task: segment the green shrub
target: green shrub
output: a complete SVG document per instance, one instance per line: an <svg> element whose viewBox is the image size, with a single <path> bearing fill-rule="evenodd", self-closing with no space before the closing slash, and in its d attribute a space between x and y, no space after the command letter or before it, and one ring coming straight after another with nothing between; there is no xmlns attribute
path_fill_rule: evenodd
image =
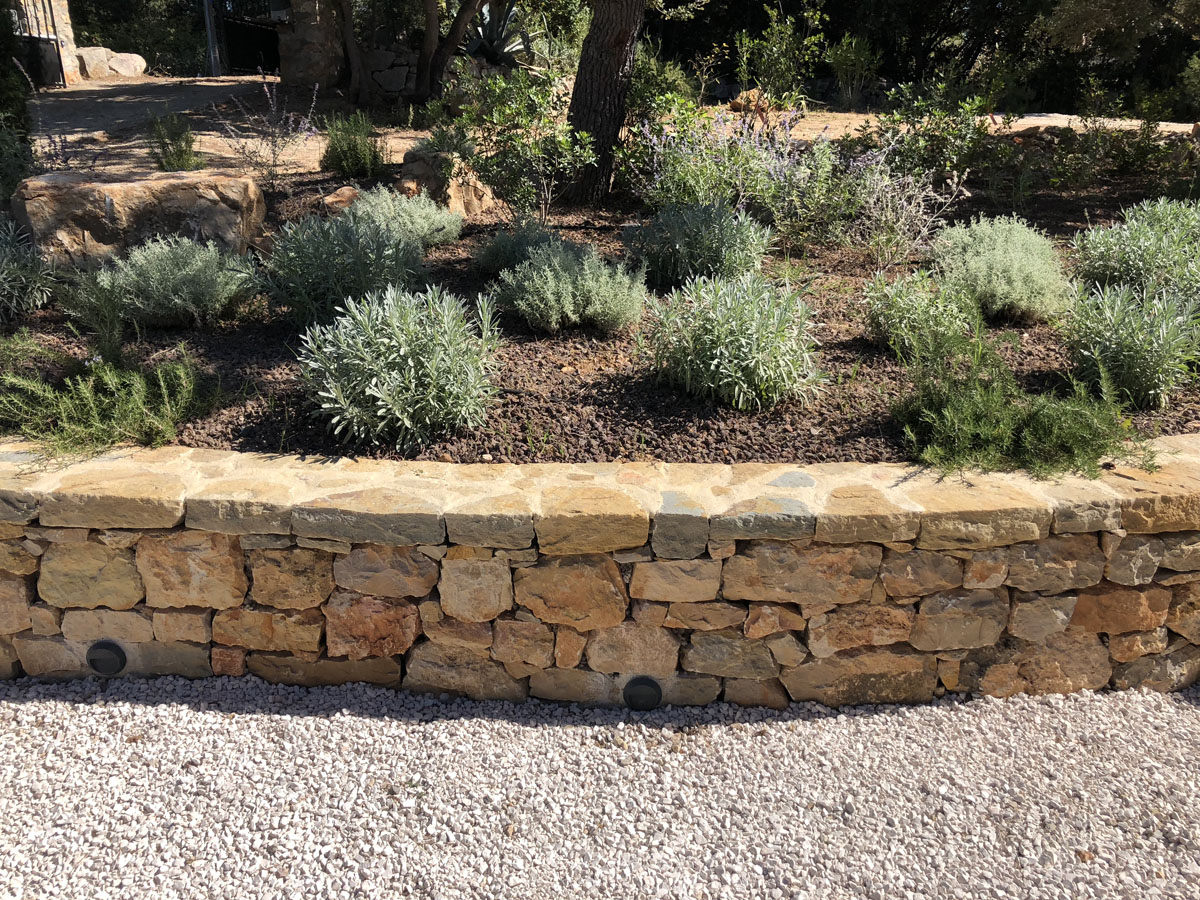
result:
<svg viewBox="0 0 1200 900"><path fill-rule="evenodd" d="M150 370L124 369L102 362L88 367L84 372L69 377L59 384L37 377L18 374L0 374L0 425L41 443L54 453L96 452L119 443L129 442L157 447L176 438L178 425L210 409L212 398L201 391L194 361L184 352L176 359L161 364Z"/></svg>
<svg viewBox="0 0 1200 900"><path fill-rule="evenodd" d="M1048 320L1065 310L1071 291L1055 248L1049 238L1016 216L988 219L980 218L967 225L946 228L934 243L932 253L943 281L951 289L961 291L973 299L988 317L1028 322Z"/></svg>
<svg viewBox="0 0 1200 900"><path fill-rule="evenodd" d="M1125 284L1169 290L1188 302L1200 302L1200 210L1200 202L1161 199L1141 203L1124 211L1123 223L1080 232L1073 243L1078 259L1078 277L1087 282L1097 284Z"/></svg>
<svg viewBox="0 0 1200 900"><path fill-rule="evenodd" d="M1139 408L1162 408L1179 386L1192 378L1192 371L1200 355L1200 324L1195 306L1180 300L1174 293L1122 284L1098 286L1080 300L1065 328L1065 338L1079 378L1098 390L1110 388L1121 399Z"/></svg>
<svg viewBox="0 0 1200 900"><path fill-rule="evenodd" d="M669 288L697 276L732 278L759 269L770 242L771 231L743 213L735 211L721 203L711 204L667 205L647 223L633 230L628 241L633 255L645 265L651 284Z"/></svg>
<svg viewBox="0 0 1200 900"><path fill-rule="evenodd" d="M327 140L320 162L321 168L352 178L371 178L377 176L384 166L385 158L382 140L375 136L373 125L365 112L358 110L348 117L334 116L326 121Z"/></svg>
<svg viewBox="0 0 1200 900"><path fill-rule="evenodd" d="M890 284L881 272L868 284L865 292L867 328L873 340L879 345L889 347L900 359L908 361L931 356L948 341L970 334L978 328L978 309L959 292L940 288L928 271L921 270L911 275L902 276Z"/></svg>
<svg viewBox="0 0 1200 900"><path fill-rule="evenodd" d="M0 224L0 326L6 326L45 304L54 292L55 280L52 268L43 261L28 236L11 220L2 220Z"/></svg>
<svg viewBox="0 0 1200 900"><path fill-rule="evenodd" d="M150 131L151 155L158 167L164 171L189 171L201 169L205 164L203 159L195 150L195 136L187 120L177 114L170 114L164 117L152 116L150 120Z"/></svg>
<svg viewBox="0 0 1200 900"><path fill-rule="evenodd" d="M476 258L476 263L482 272L489 276L494 277L504 270L514 268L527 260L531 252L536 248L552 244L565 246L569 243L555 233L534 221L524 221L512 227L497 231L483 247Z"/></svg>
<svg viewBox="0 0 1200 900"><path fill-rule="evenodd" d="M1071 396L1031 395L1021 389L1012 372L992 346L982 339L961 337L936 359L927 359L912 368L914 392L895 406L894 415L903 427L908 447L916 460L941 470L980 469L984 471L1026 469L1039 476L1068 471L1095 477L1101 461L1108 457L1129 458L1137 438L1117 404L1108 399L1092 400L1080 384Z"/></svg>
<svg viewBox="0 0 1200 900"><path fill-rule="evenodd" d="M742 411L770 407L786 399L806 400L812 397L823 378L816 368L815 343L809 328L810 311L797 290L776 287L759 274L753 273L734 279L698 278L664 300L651 299L652 322L647 335L654 369L663 380L689 394L714 400Z"/></svg>
<svg viewBox="0 0 1200 900"><path fill-rule="evenodd" d="M27 134L15 125L14 119L10 116L0 113L0 191L5 198L10 198L21 181L33 174L34 168L34 156Z"/></svg>
<svg viewBox="0 0 1200 900"><path fill-rule="evenodd" d="M534 329L554 334L564 328L585 326L611 333L633 324L640 318L645 300L645 291L642 273L606 263L593 246L580 253L568 245L551 243L532 250L524 263L502 272L496 282L495 295L500 307L518 314Z"/></svg>
<svg viewBox="0 0 1200 900"><path fill-rule="evenodd" d="M661 44L645 38L637 47L626 104L626 122L631 128L654 116L659 101L666 96L698 100L698 89L679 63L661 56Z"/></svg>
<svg viewBox="0 0 1200 900"><path fill-rule="evenodd" d="M400 288L412 286L419 278L423 250L417 241L357 214L353 206L341 215L329 218L312 216L286 225L263 264L267 284L276 303L289 309L293 317L302 324L328 319L347 298L360 297L393 286Z"/></svg>
<svg viewBox="0 0 1200 900"><path fill-rule="evenodd" d="M423 193L413 197L406 197L382 186L363 191L351 208L356 217L391 232L398 239L408 238L426 248L458 240L464 220Z"/></svg>
<svg viewBox="0 0 1200 900"><path fill-rule="evenodd" d="M253 266L248 258L225 252L211 242L202 244L184 237L173 236L153 239L130 250L127 255L83 280L66 306L86 321L85 311L109 305L122 323L160 328L207 326L217 321L237 303L252 294L257 285Z"/></svg>
<svg viewBox="0 0 1200 900"><path fill-rule="evenodd" d="M390 286L383 292L345 301L342 313L329 324L311 326L303 337L299 360L305 386L335 435L354 445L391 446L407 452L443 434L481 425L495 390L490 382L499 335L489 302L481 298L478 305L479 327L469 319L459 299L435 286L418 295Z"/></svg>

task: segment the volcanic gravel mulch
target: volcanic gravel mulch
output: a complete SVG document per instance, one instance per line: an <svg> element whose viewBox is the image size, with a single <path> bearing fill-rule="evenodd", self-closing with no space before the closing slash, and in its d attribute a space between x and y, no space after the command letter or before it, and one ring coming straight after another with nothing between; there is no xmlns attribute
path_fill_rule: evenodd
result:
<svg viewBox="0 0 1200 900"><path fill-rule="evenodd" d="M427 445L415 458L459 462L601 462L623 460L657 460L671 462L753 462L901 461L909 458L901 430L889 411L911 386L902 367L867 341L862 319L862 286L874 273L869 260L851 249L832 249L789 261L776 256L767 262L767 273L809 283L814 333L820 342L819 365L827 379L816 399L807 405L788 401L769 411L742 414L680 393L659 382L634 333L609 337L578 331L549 336L532 332L519 319L504 318L497 401L483 427ZM148 332L136 352L144 358L165 355L184 342L222 391L215 411L182 427L177 441L185 446L337 456L351 451L331 437L304 397L295 360L298 333L290 321L270 314L261 304L232 325L210 332ZM1121 185L1074 195L1055 194L1035 199L1029 219L1059 236L1090 223L1109 221L1138 194L1134 187ZM1002 349L1023 384L1031 390L1062 389L1067 360L1058 335L1048 326L1009 329L1011 343ZM468 299L487 287L473 263L476 252L503 222L494 217L470 222L457 243L431 251L429 279ZM638 219L634 209L564 211L551 224L571 240L593 244L610 258L622 255L621 229ZM271 200L273 227L316 211L322 197L346 182L326 176L300 175ZM1177 396L1168 410L1137 414L1134 425L1152 435L1200 430L1200 389L1190 387ZM87 350L55 313L45 311L32 324L44 342L82 358ZM961 211L961 217L988 211L977 201ZM384 457L397 455L378 448L362 455Z"/></svg>

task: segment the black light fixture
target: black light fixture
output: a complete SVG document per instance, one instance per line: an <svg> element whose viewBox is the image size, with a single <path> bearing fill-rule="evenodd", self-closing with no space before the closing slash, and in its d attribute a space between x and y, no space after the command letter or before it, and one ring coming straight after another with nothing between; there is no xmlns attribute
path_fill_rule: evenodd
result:
<svg viewBox="0 0 1200 900"><path fill-rule="evenodd" d="M101 640L91 645L88 649L86 655L87 664L96 674L107 677L119 674L125 667L127 663L127 657L125 652L116 642L109 640Z"/></svg>
<svg viewBox="0 0 1200 900"><path fill-rule="evenodd" d="M647 676L637 676L630 679L623 688L623 697L626 705L631 709L639 711L648 711L656 708L662 703L662 688L654 678Z"/></svg>

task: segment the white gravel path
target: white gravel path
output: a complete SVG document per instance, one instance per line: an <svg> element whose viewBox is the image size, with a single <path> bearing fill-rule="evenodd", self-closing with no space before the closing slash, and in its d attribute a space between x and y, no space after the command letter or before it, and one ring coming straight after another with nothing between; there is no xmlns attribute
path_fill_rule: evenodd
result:
<svg viewBox="0 0 1200 900"><path fill-rule="evenodd" d="M784 713L718 707L637 714L544 705L448 703L362 686L310 690L271 686L250 678L66 684L0 683L0 898L239 898L511 898L515 900L706 898L1183 898L1200 898L1200 688L1176 695L1131 692L855 710L839 715L805 704Z"/></svg>

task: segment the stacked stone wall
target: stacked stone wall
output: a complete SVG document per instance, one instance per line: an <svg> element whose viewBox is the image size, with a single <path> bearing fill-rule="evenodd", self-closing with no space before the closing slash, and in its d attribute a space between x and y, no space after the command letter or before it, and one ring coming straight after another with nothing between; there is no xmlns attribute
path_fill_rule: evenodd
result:
<svg viewBox="0 0 1200 900"><path fill-rule="evenodd" d="M1015 476L939 477L901 466L672 465L640 464L497 466L305 460L176 448L122 451L64 468L48 469L25 446L0 447L0 677L92 675L87 652L98 641L114 641L125 653L124 675L257 676L273 682L313 685L363 681L423 692L515 701L533 698L620 705L627 681L646 675L660 686L664 703L687 705L719 701L781 707L794 700L842 704L928 701L947 692L1006 695L1134 687L1174 690L1200 679L1200 439L1162 441L1159 470L1114 469L1099 479L1040 482Z"/></svg>

